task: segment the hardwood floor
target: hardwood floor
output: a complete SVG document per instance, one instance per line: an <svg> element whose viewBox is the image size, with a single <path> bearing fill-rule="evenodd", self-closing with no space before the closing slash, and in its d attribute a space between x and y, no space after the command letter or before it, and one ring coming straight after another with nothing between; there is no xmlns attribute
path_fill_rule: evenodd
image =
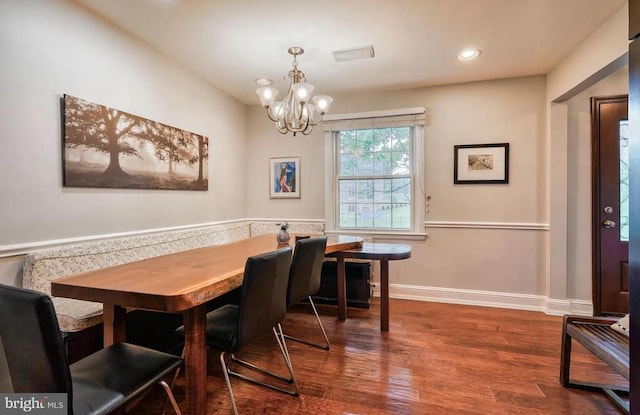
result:
<svg viewBox="0 0 640 415"><path fill-rule="evenodd" d="M598 414L617 415L622 413L602 393L563 388L558 382L561 338L561 318L534 312L400 300L390 300L391 315L390 332L379 332L379 304L374 300L371 310L350 309L347 322L337 322L335 306L318 306L331 343L331 351L325 351L293 342L287 343L301 390L300 397L292 397L235 379L231 380L239 412L245 414L386 414L505 415L522 414L585 415ZM624 380L575 342L572 363L572 377L626 384ZM218 359L219 351L209 349L208 414L231 414L230 405ZM265 337L241 356L280 373L286 373L273 337ZM286 333L321 340L315 321L307 306L301 306L289 312L283 327ZM145 398L129 412L136 415L161 414L164 399L158 387L153 394ZM173 389L179 404L184 400L184 385L182 375Z"/></svg>

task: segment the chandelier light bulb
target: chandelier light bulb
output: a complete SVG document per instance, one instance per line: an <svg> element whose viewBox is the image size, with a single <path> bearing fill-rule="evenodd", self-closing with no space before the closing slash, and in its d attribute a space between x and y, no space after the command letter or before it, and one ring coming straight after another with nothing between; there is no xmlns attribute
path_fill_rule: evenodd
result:
<svg viewBox="0 0 640 415"><path fill-rule="evenodd" d="M306 83L294 83L291 87L297 101L301 103L305 103L309 101L312 92L314 87L310 84Z"/></svg>
<svg viewBox="0 0 640 415"><path fill-rule="evenodd" d="M279 92L277 89L270 86L264 86L257 89L256 92L260 99L261 103L263 107L267 107L272 106Z"/></svg>
<svg viewBox="0 0 640 415"><path fill-rule="evenodd" d="M333 100L332 97L325 95L318 95L313 97L313 101L315 105L318 112L322 115L323 115L328 111L329 107Z"/></svg>

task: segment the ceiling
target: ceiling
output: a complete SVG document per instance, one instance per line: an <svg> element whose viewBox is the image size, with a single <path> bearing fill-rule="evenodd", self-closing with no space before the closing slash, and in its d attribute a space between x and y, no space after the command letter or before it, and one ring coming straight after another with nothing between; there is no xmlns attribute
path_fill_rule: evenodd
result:
<svg viewBox="0 0 640 415"><path fill-rule="evenodd" d="M217 87L248 105L258 104L255 79L261 77L272 79L276 87L284 92L288 83L283 79L291 67L291 57L286 51L291 46L302 46L306 52L298 58L300 68L315 87L315 93L334 94L360 90L385 90L544 74L549 72L565 56L609 17L626 4L624 0L267 0L74 0L90 10L173 58ZM375 58L335 63L331 51L373 45L375 50ZM472 61L459 61L456 54L464 47L475 47L482 50L480 57Z"/></svg>

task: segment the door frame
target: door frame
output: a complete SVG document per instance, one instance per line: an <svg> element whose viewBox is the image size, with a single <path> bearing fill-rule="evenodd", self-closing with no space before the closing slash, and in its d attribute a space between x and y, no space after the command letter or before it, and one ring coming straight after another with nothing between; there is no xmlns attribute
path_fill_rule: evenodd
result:
<svg viewBox="0 0 640 415"><path fill-rule="evenodd" d="M615 95L591 97L591 142L592 154L591 159L592 181L591 185L592 193L592 290L593 315L597 316L601 315L602 310L601 303L601 264L600 241L602 231L600 221L600 205L601 191L599 178L600 174L600 107L601 105L619 102L628 102L628 95Z"/></svg>

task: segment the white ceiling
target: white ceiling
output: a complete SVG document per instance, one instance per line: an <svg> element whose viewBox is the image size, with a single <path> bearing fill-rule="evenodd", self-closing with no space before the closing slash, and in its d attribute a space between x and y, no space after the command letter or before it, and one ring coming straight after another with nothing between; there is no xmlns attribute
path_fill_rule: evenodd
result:
<svg viewBox="0 0 640 415"><path fill-rule="evenodd" d="M298 58L299 68L305 72L316 93L337 93L364 89L373 90L394 89L543 74L547 73L566 55L609 17L626 4L624 0L287 0L75 0L91 10L174 58L219 88L247 104L257 104L255 79L262 76L271 79L282 92L288 84L283 78L291 67L291 56L286 52L289 46L302 46L306 52ZM367 45L375 46L375 59L334 62L331 51ZM464 47L478 47L483 54L473 62L457 61L457 52Z"/></svg>

